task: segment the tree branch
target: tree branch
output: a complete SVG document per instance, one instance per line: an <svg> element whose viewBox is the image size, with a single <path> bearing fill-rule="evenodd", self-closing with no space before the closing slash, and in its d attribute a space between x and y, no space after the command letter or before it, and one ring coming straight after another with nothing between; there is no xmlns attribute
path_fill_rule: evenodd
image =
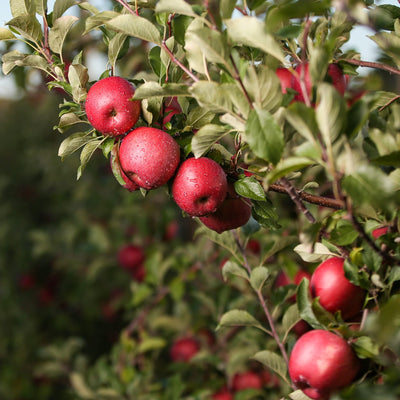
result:
<svg viewBox="0 0 400 400"><path fill-rule="evenodd" d="M365 67L384 70L391 73L395 74L400 75L400 70L391 66L375 62L369 62L360 60L352 59L343 59L345 60L340 60L350 64L359 66L364 67Z"/></svg>

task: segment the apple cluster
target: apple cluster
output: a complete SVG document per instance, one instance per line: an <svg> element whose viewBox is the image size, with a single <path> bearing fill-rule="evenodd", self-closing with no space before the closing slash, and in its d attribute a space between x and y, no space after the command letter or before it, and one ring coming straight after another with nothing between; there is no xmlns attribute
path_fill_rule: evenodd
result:
<svg viewBox="0 0 400 400"><path fill-rule="evenodd" d="M141 102L133 99L135 88L128 80L115 76L98 80L88 91L85 108L88 120L97 131L106 136L121 138L117 159L111 159L111 163L116 163L127 190L134 191L139 189L152 190L171 182L172 196L178 206L189 216L199 218L204 225L219 233L240 227L248 221L251 215L251 201L236 194L233 184L219 163L207 157L190 157L181 162L180 146L166 130L145 126L134 128L140 117ZM166 108L167 112L163 121L163 128L178 111L180 107L176 100L172 99Z"/></svg>

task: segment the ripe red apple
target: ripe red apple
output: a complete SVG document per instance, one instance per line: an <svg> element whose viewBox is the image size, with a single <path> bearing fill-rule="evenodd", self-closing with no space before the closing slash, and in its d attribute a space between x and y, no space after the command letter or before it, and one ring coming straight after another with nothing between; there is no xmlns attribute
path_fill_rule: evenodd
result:
<svg viewBox="0 0 400 400"><path fill-rule="evenodd" d="M259 374L253 371L244 371L246 372L237 373L233 376L232 381L232 389L235 391L239 391L247 389L260 389L263 387L263 383L262 379Z"/></svg>
<svg viewBox="0 0 400 400"><path fill-rule="evenodd" d="M187 362L191 360L200 350L200 346L197 340L192 337L184 337L175 340L172 345L170 349L170 355L171 359L175 362Z"/></svg>
<svg viewBox="0 0 400 400"><path fill-rule="evenodd" d="M298 92L298 93L294 98L295 101L305 102L305 97L301 85L302 74L304 74L304 78L305 88L308 95L310 97L312 93L312 85L311 78L309 70L309 63L305 63L303 64L299 64L295 69L297 74L292 76L292 88ZM329 64L327 74L331 80L333 85L340 94L344 95L346 88L346 80L342 70L337 64Z"/></svg>
<svg viewBox="0 0 400 400"><path fill-rule="evenodd" d="M179 168L172 185L172 194L175 201L181 209L191 216L203 216L215 212L222 203L227 195L228 187L227 178L225 172L219 164L210 158L203 157L199 158L190 158L184 161Z"/></svg>
<svg viewBox="0 0 400 400"><path fill-rule="evenodd" d="M32 289L36 284L36 280L34 276L32 274L28 273L25 273L21 275L18 281L18 285L21 289L26 290Z"/></svg>
<svg viewBox="0 0 400 400"><path fill-rule="evenodd" d="M276 374L272 373L268 370L264 369L259 374L262 380L263 384L269 387L277 388L280 387L280 380L278 376Z"/></svg>
<svg viewBox="0 0 400 400"><path fill-rule="evenodd" d="M218 392L214 393L211 397L211 399L216 400L232 400L234 399L233 395L229 390L227 387L222 387Z"/></svg>
<svg viewBox="0 0 400 400"><path fill-rule="evenodd" d="M118 262L122 267L128 271L133 271L137 269L144 263L145 259L145 254L142 248L138 246L132 244L128 244L120 248L117 255Z"/></svg>
<svg viewBox="0 0 400 400"><path fill-rule="evenodd" d="M247 249L251 252L256 255L259 255L261 251L261 246L259 241L255 239L250 239L247 244L246 249Z"/></svg>
<svg viewBox="0 0 400 400"><path fill-rule="evenodd" d="M246 224L250 218L251 214L251 204L250 200L239 196L235 191L233 184L229 183L228 186L228 191L225 199L215 212L199 218L204 225L218 233L238 228Z"/></svg>
<svg viewBox="0 0 400 400"><path fill-rule="evenodd" d="M121 168L128 177L139 186L148 190L157 188L167 183L170 178L174 175L180 161L180 148L176 141L167 133L159 129L148 127L140 127L130 132L122 141L119 151L119 157Z"/></svg>
<svg viewBox="0 0 400 400"><path fill-rule="evenodd" d="M323 330L311 330L300 337L295 344L291 353L289 361L289 375L294 384L308 396L315 400L328 399L331 393L347 386L354 380L359 370L359 361L350 345L342 338L331 332Z"/></svg>
<svg viewBox="0 0 400 400"><path fill-rule="evenodd" d="M344 266L344 259L339 257L331 257L320 264L311 276L310 285L311 293L313 297L319 297L319 301L322 307L332 313L340 311L344 321L353 317L361 311L365 300L365 293L363 289L353 284L345 277Z"/></svg>
<svg viewBox="0 0 400 400"><path fill-rule="evenodd" d="M280 80L281 88L283 94L287 93L287 88L291 88L292 86L292 80L293 76L289 69L281 67L280 67L276 69L276 74Z"/></svg>
<svg viewBox="0 0 400 400"><path fill-rule="evenodd" d="M91 86L88 92L85 104L85 108L88 120L95 129L104 135L117 136L124 134L131 130L139 119L141 107L140 101L136 100L132 100L135 90L132 84L124 78L113 76L99 80Z"/></svg>
<svg viewBox="0 0 400 400"><path fill-rule="evenodd" d="M143 282L146 276L146 270L144 264L142 264L135 268L134 270L130 271L130 273L133 279L138 282Z"/></svg>
<svg viewBox="0 0 400 400"><path fill-rule="evenodd" d="M377 228L372 231L372 236L375 238L373 239L377 239L381 236L387 233L388 231L388 227L384 226L386 227L381 227Z"/></svg>

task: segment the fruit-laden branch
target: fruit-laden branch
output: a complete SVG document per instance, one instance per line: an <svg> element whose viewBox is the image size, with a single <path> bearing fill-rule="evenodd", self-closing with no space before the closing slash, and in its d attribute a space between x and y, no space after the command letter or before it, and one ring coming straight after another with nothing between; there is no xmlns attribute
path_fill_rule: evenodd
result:
<svg viewBox="0 0 400 400"><path fill-rule="evenodd" d="M298 198L309 203L319 205L324 207L336 209L338 210L345 209L345 205L343 201L331 198L315 195L299 190L295 190ZM270 184L268 189L272 191L285 194L290 195L288 188L283 185L274 183L276 184Z"/></svg>

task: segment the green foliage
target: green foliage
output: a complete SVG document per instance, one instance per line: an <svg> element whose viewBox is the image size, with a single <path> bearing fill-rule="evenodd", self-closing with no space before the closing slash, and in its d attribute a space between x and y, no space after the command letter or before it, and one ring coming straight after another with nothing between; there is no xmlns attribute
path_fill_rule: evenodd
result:
<svg viewBox="0 0 400 400"><path fill-rule="evenodd" d="M86 399L206 399L231 382L235 373L247 370L274 372L280 383L266 382L262 389L235 393L235 399L303 399L307 397L289 381L286 361L297 338L296 326L302 320L313 328L331 330L348 339L364 366L353 385L334 395L334 399L398 398L400 347L398 329L400 244L399 240L400 142L399 96L393 78L400 75L399 7L367 1L336 2L328 1L190 1L180 0L138 1L110 0L111 9L99 10L87 1L57 0L50 11L46 0L10 0L12 19L0 28L2 73L13 76L27 89L26 101L2 105L2 170L13 172L1 176L0 274L5 286L0 293L2 299L0 357L8 360L0 370L0 398L17 399L81 398ZM170 196L170 183L164 190L127 192L118 156L120 141L97 132L89 123L84 108L89 87L88 56L93 49L108 58L107 69L97 79L118 74L130 80L136 87L134 100L141 100L142 112L137 125L165 129L181 147L181 161L190 157L209 157L221 164L238 195L251 201L251 218L244 227L219 234L180 214ZM317 264L331 256L345 257L344 274L352 283L365 289L367 295L360 321L344 321L340 312L331 315L312 294L308 278L293 284L297 271L312 273ZM381 59L375 64L365 63L355 51L343 48L354 28L367 25L374 32L370 37L381 49ZM119 248L133 242L145 250L145 277L141 280L120 267L115 259ZM171 362L169 351L176 337L196 337L201 349L187 364ZM300 101L293 86L283 89L275 70L284 67L299 80L304 101ZM346 82L326 74L331 63L338 65L346 75ZM29 76L35 68L43 79L33 96ZM294 71L297 65L308 62L309 77ZM179 110L166 121L171 99ZM34 276L34 283L19 283L26 274ZM167 233L171 222L176 221L178 233ZM373 67L368 75L358 73L361 66ZM65 14L75 5L80 17ZM375 228L386 227L387 231L377 238ZM289 282L278 284L283 271ZM63 136L50 135L51 126ZM46 85L53 94L45 96L43 89ZM73 182L74 168L80 182ZM336 89L343 83L344 95Z"/></svg>

